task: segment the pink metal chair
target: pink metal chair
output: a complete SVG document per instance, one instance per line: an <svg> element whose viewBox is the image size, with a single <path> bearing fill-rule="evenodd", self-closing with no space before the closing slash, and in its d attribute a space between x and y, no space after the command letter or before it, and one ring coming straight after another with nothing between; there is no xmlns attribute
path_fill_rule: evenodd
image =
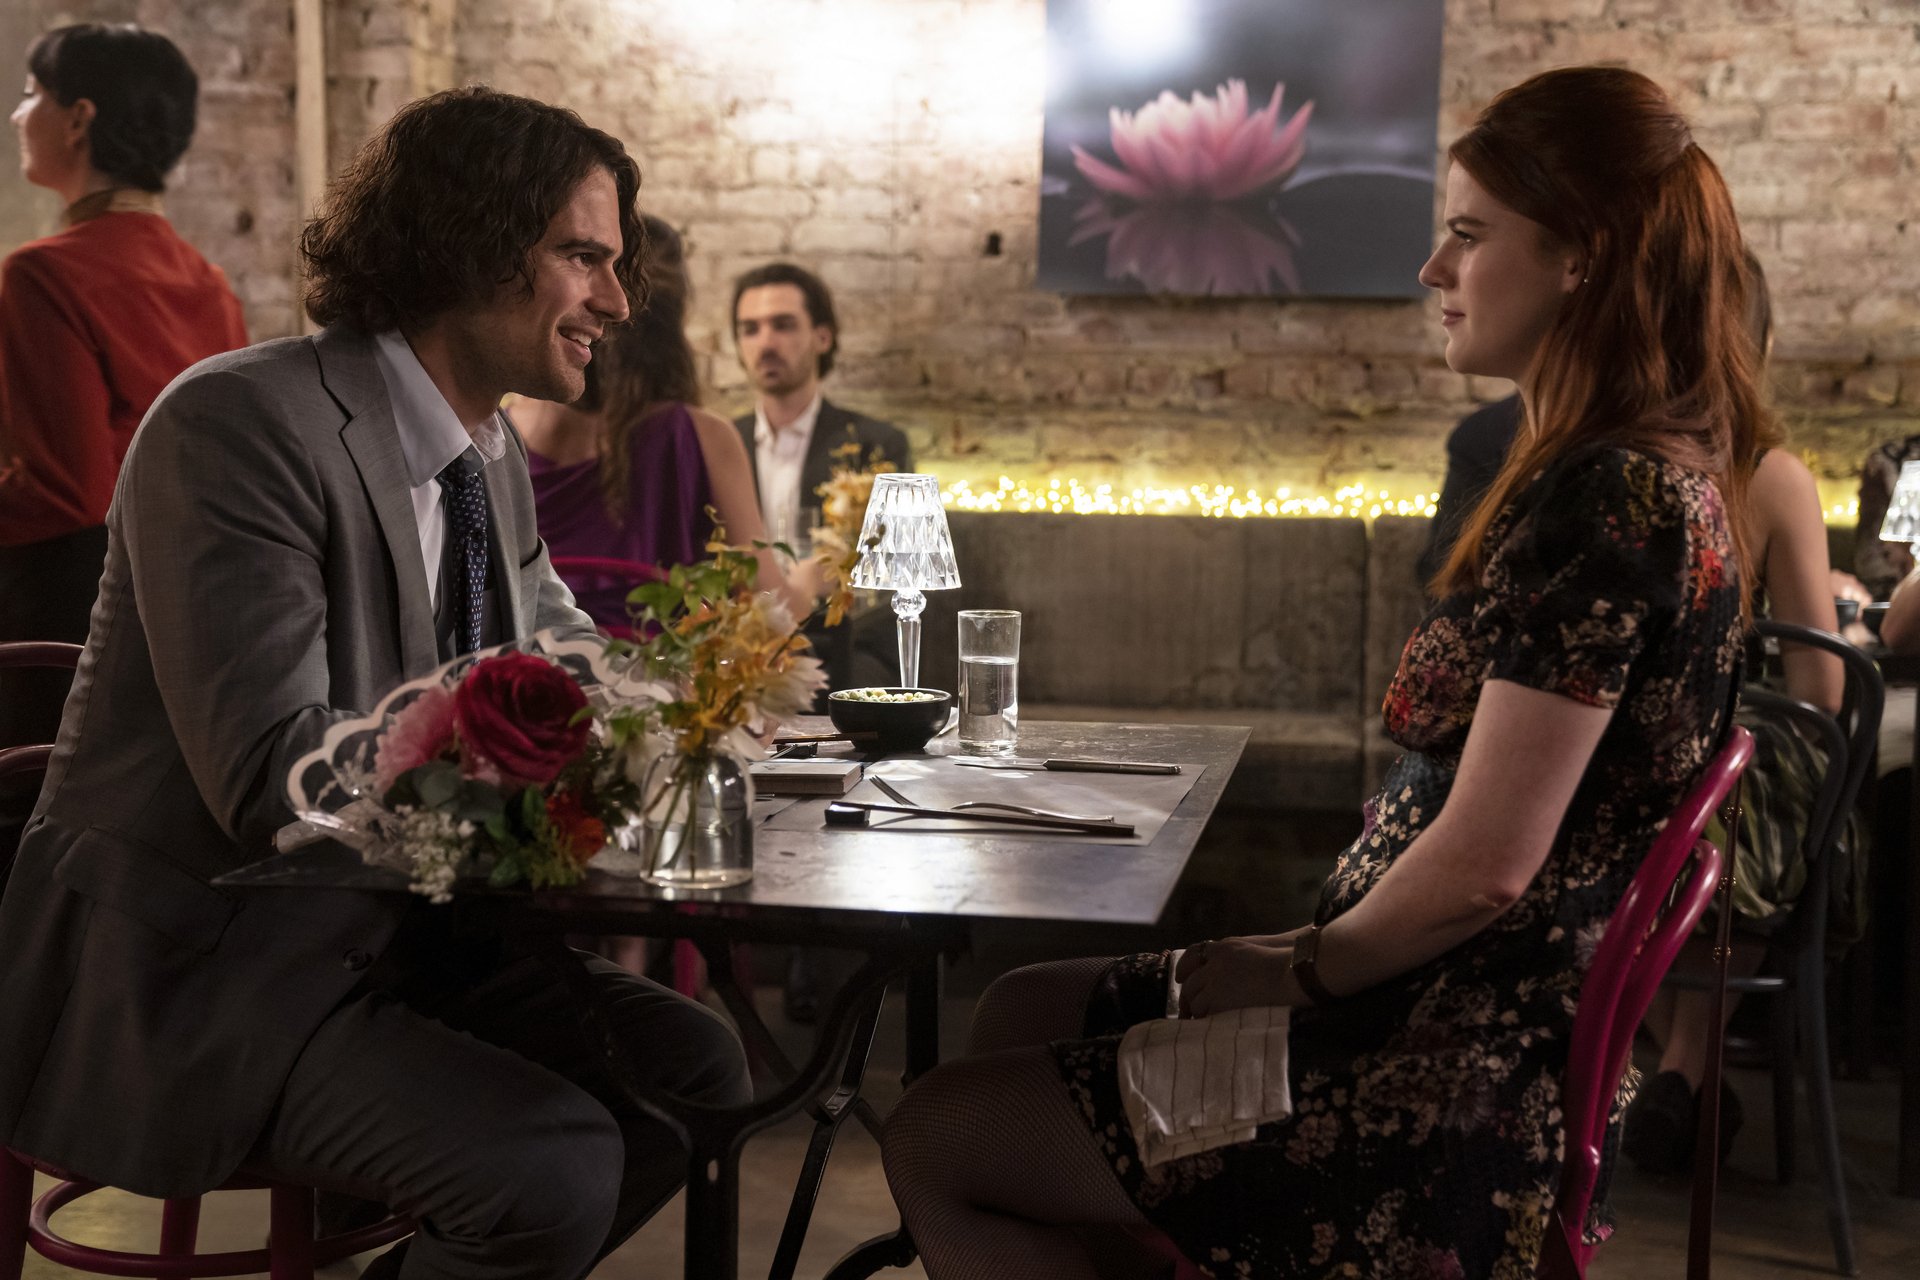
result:
<svg viewBox="0 0 1920 1280"><path fill-rule="evenodd" d="M1670 816L1610 920L1581 990L1560 1101L1565 1119L1565 1166L1537 1271L1542 1280L1581 1280L1596 1246L1585 1241L1585 1224L1598 1180L1609 1114L1628 1060L1634 1034L1674 957L1699 921L1720 882L1723 860L1719 849L1701 836L1709 819L1729 795L1753 754L1753 738L1736 725L1700 780Z"/></svg>
<svg viewBox="0 0 1920 1280"><path fill-rule="evenodd" d="M623 601L626 593L636 586L665 579L665 570L653 564L610 557L580 556L552 556L551 563L554 571L578 598L605 605L611 595ZM624 624L602 623L600 630L616 639L632 639L632 629Z"/></svg>

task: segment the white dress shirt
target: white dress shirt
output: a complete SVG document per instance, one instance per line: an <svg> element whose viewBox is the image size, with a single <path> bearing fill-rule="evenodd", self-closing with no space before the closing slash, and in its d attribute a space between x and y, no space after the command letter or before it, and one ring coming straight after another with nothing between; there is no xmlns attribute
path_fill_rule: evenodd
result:
<svg viewBox="0 0 1920 1280"><path fill-rule="evenodd" d="M489 465L505 455L507 442L497 411L469 434L399 331L391 329L374 337L374 355L387 389L407 470L429 596L429 610L436 608L446 534L446 517L443 491L436 478L443 469L473 445Z"/></svg>
<svg viewBox="0 0 1920 1280"><path fill-rule="evenodd" d="M761 510L768 538L796 544L810 532L800 525L802 509L808 496L800 492L803 469L822 404L822 396L818 393L792 424L776 429L768 422L763 404L756 404L755 431L756 466Z"/></svg>

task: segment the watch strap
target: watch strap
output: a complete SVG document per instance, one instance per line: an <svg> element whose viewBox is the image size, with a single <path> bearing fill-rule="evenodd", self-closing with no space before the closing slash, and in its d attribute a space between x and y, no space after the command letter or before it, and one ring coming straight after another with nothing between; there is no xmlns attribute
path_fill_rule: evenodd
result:
<svg viewBox="0 0 1920 1280"><path fill-rule="evenodd" d="M1332 1003L1335 998L1317 974L1317 957L1322 930L1318 923L1308 926L1294 941L1289 971L1312 1005L1321 1006Z"/></svg>

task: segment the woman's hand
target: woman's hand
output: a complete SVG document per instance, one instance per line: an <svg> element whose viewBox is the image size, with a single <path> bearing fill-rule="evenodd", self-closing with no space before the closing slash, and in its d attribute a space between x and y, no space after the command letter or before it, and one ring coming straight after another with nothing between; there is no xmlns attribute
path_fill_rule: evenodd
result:
<svg viewBox="0 0 1920 1280"><path fill-rule="evenodd" d="M1182 1017L1201 1018L1239 1008L1306 1004L1306 999L1290 973L1292 947L1267 945L1265 939L1229 938L1195 944L1184 951L1174 973L1180 984L1180 1010ZM1292 938L1292 934L1270 936Z"/></svg>

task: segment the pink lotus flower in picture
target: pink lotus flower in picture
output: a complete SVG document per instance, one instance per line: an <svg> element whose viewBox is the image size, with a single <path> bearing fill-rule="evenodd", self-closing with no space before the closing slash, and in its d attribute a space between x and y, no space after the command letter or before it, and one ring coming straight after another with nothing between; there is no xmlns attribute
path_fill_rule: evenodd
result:
<svg viewBox="0 0 1920 1280"><path fill-rule="evenodd" d="M1284 85L1276 85L1267 106L1251 114L1245 81L1232 78L1208 98L1197 92L1185 103L1167 90L1132 114L1110 108L1110 137L1118 168L1075 145L1072 150L1078 170L1099 190L1144 202L1188 200L1231 201L1286 179L1297 169L1306 151L1305 131L1315 105L1310 100L1282 124L1280 114Z"/></svg>

